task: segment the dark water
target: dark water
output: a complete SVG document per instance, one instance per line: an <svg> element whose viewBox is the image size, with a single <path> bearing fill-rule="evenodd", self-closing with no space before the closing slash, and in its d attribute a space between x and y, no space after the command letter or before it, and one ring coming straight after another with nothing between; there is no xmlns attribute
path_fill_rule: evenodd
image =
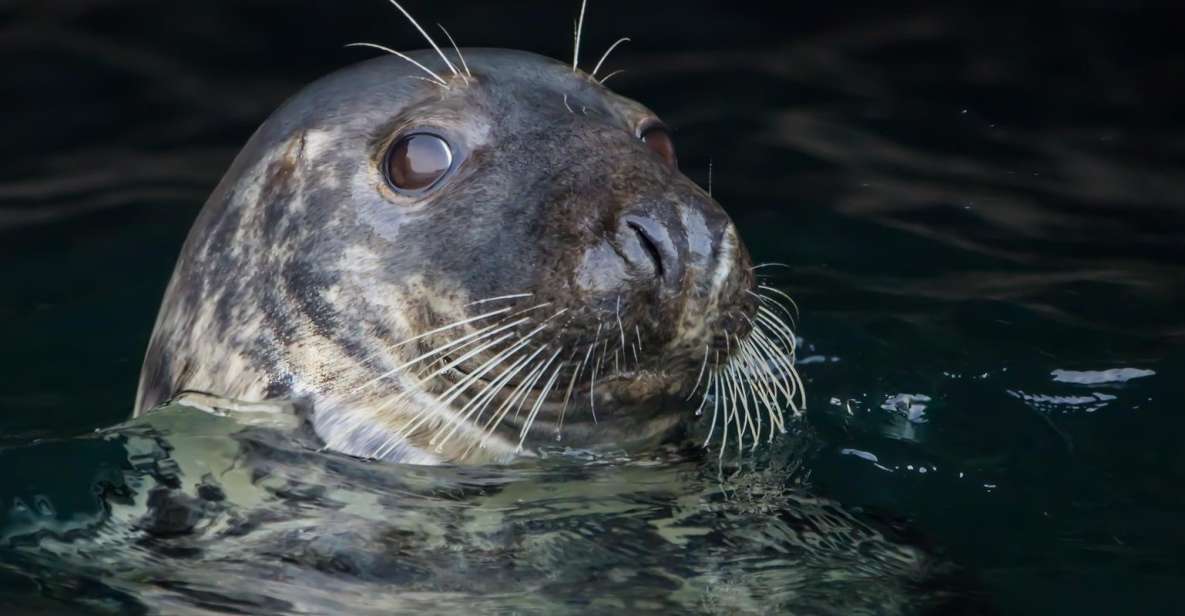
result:
<svg viewBox="0 0 1185 616"><path fill-rule="evenodd" d="M731 482L718 483L711 455L675 450L647 459L562 455L506 469L399 469L318 453L272 429L174 408L155 420L94 434L127 418L152 318L185 230L238 147L274 106L303 83L360 57L339 45L359 39L418 47L405 24L379 2L207 2L198 7L98 1L0 4L2 160L0 167L0 332L0 604L7 613L93 611L366 613L399 610L545 613L639 611L855 613L993 608L1006 613L1165 613L1183 611L1185 481L1185 149L1178 16L1140 3L1049 6L1018 12L968 5L744 7L722 2L592 3L586 57L624 34L635 40L615 57L617 90L655 108L674 128L684 171L704 183L712 160L714 193L735 218L756 259L787 264L763 270L802 307L800 367L810 395L806 421ZM515 46L566 58L575 5L524 1L500 3L408 3L427 21L442 20L465 45Z"/></svg>

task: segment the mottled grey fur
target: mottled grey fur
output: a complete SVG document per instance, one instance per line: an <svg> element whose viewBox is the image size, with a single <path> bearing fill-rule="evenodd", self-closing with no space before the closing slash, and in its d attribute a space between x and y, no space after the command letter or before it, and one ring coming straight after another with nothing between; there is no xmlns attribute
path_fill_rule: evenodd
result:
<svg viewBox="0 0 1185 616"><path fill-rule="evenodd" d="M744 328L736 315L754 312L749 258L726 214L706 193L650 150L638 137L639 126L654 114L561 63L524 52L466 49L472 79L449 78L447 88L429 81L412 65L391 55L363 62L318 80L287 102L258 129L208 200L188 237L163 302L142 371L135 412L143 413L187 389L249 401L279 399L302 402L327 445L350 454L424 463L458 459L481 433L466 426L455 448L434 452L426 441L433 428L450 419L445 409L421 430L399 434L416 411L432 404L436 385L398 397L415 383L404 373L373 380L444 339L398 346L404 340L491 307L548 305L530 325L565 309L539 339L569 353L593 344L598 326L618 327L617 316L643 349L634 378L598 382L599 423L593 423L587 401L569 407L563 433L581 444L643 440L661 434L689 415L695 404L670 404L690 388L708 346L720 347L719 330ZM411 130L432 130L452 143L458 164L441 186L419 196L397 193L384 180L382 160L392 141ZM499 435L469 459L506 459L515 453L518 423L515 436ZM533 296L473 308L475 300L522 293ZM410 56L435 69L444 64L433 52L416 52ZM555 426L554 393L538 426Z"/></svg>

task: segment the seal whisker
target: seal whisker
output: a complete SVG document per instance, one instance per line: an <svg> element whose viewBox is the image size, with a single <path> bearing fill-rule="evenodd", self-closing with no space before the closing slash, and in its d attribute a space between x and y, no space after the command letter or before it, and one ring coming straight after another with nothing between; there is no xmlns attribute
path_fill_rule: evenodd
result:
<svg viewBox="0 0 1185 616"><path fill-rule="evenodd" d="M704 350L705 349L703 362L695 383L689 394L685 399L689 399L693 397L698 389L704 375L708 361L710 346L705 344ZM707 390L705 388L705 396Z"/></svg>
<svg viewBox="0 0 1185 616"><path fill-rule="evenodd" d="M463 386L467 388L473 373L470 374L438 396L433 404L426 405L417 412L405 426L398 431L387 447L390 448L413 433L426 421L434 416L432 411L438 410L439 406L436 402L451 394L459 387ZM430 376L420 380L417 384L382 404L375 410L379 412L421 390L420 385L462 363L477 354L505 340L514 337L511 332L499 338L475 349L453 361ZM388 452L380 450L380 458Z"/></svg>
<svg viewBox="0 0 1185 616"><path fill-rule="evenodd" d="M437 23L438 28L445 34L456 53L462 65L463 70L465 74L464 76L466 83L469 83L469 78L471 78L472 74L462 53L459 47L447 29L441 24Z"/></svg>
<svg viewBox="0 0 1185 616"><path fill-rule="evenodd" d="M483 448L486 442L500 423L501 419L514 403L521 393L525 394L523 386L538 367L529 372L514 388L507 398L491 415L481 430L482 437L472 442L462 455L462 457L467 456L474 446L480 444ZM516 362L516 366L501 387L503 387L527 366L541 353L548 347L544 345L539 347L532 353L520 362Z"/></svg>
<svg viewBox="0 0 1185 616"><path fill-rule="evenodd" d="M748 338L742 344L742 353L746 360L748 376L752 390L760 400L770 421L770 427L768 439L771 443L774 436L774 428L778 428L781 424L777 418L778 414L777 393L770 387L773 380L767 364L757 355L755 344ZM760 429L760 414L758 414L759 427Z"/></svg>
<svg viewBox="0 0 1185 616"><path fill-rule="evenodd" d="M389 0L391 4L397 8L419 32L442 59L455 76L460 76L459 71L447 57L433 39L427 32L414 18L414 17L395 0Z"/></svg>
<svg viewBox="0 0 1185 616"><path fill-rule="evenodd" d="M436 397L436 403L425 407L416 416L418 420L407 425L401 436L405 436L415 431L424 420L431 416L431 411L441 406L446 406L486 371L480 367L465 376L458 382ZM488 348L509 338L515 337L511 333L471 351L442 368L426 378L422 379L405 393L421 389L421 385L431 379L449 370ZM535 335L546 328L546 320L529 333L520 338L519 345L524 345ZM503 354L499 353L481 365L486 366ZM565 311L560 311L551 317L559 316ZM383 408L390 404L384 403Z"/></svg>
<svg viewBox="0 0 1185 616"><path fill-rule="evenodd" d="M599 81L600 84L603 85L611 78L622 73L626 72L625 69L620 69L613 71L602 78Z"/></svg>
<svg viewBox="0 0 1185 616"><path fill-rule="evenodd" d="M540 371L537 373L532 373L533 375L526 386L524 395L518 406L515 410L514 417L518 418L526 401L530 394L534 389L535 385L542 376L558 354L563 349L557 349L557 352L542 364ZM543 345L547 348L550 348L550 345Z"/></svg>
<svg viewBox="0 0 1185 616"><path fill-rule="evenodd" d="M511 369L528 360L529 356L523 356L500 375L487 385L455 414L451 422L452 428L439 443L437 440L447 425L442 425L429 441L429 445L435 446L438 453L463 424L469 421L471 416L479 419L482 411L497 394L513 374L508 375ZM511 357L527 344L524 340L503 351L487 362L489 368L482 371L487 372Z"/></svg>
<svg viewBox="0 0 1185 616"><path fill-rule="evenodd" d="M536 419L539 411L549 395L560 373L564 366L564 362L560 362L552 373L541 392L537 395L536 400L520 432L520 436L517 448L520 452L526 439L526 438ZM564 350L560 347L552 356L548 361L548 366Z"/></svg>
<svg viewBox="0 0 1185 616"><path fill-rule="evenodd" d="M526 346L533 337L545 328L541 324L529 333L521 337L510 346L497 352L468 374L464 378L479 378L513 355ZM477 400L481 394L468 401L458 412L462 412ZM446 405L452 399L442 400ZM438 403L443 398L444 393L438 399ZM464 379L453 387L457 387Z"/></svg>
<svg viewBox="0 0 1185 616"><path fill-rule="evenodd" d="M803 390L801 379L798 374L792 363L793 353L793 349L791 349L789 356L784 359L782 363L783 368L793 385L791 391L796 392L799 398L799 405L795 405L792 401L791 406L794 410L796 415L800 415L803 408L805 408L805 394ZM781 338L785 334L780 334L777 330L771 328L776 338Z"/></svg>
<svg viewBox="0 0 1185 616"><path fill-rule="evenodd" d="M508 307L467 318L434 329L403 340L390 348L395 349L401 347L411 342L474 322L475 321L509 312L513 309Z"/></svg>
<svg viewBox="0 0 1185 616"><path fill-rule="evenodd" d="M745 384L756 400L767 409L776 408L776 393L770 389L766 377L767 368L754 354L753 345L751 341L747 339L743 341L737 339L739 368L743 374ZM759 413L757 417L759 434L761 429Z"/></svg>
<svg viewBox="0 0 1185 616"><path fill-rule="evenodd" d="M624 347L625 341L624 327L623 326L620 312L621 304L621 298L619 294L616 299L615 310L615 314L620 333L622 346Z"/></svg>
<svg viewBox="0 0 1185 616"><path fill-rule="evenodd" d="M787 300L794 309L796 314L800 314L799 308L794 300L788 294L781 290L767 285L758 285L758 288L778 295Z"/></svg>
<svg viewBox="0 0 1185 616"><path fill-rule="evenodd" d="M515 326L529 322L530 319L522 318L507 324L495 324L472 333L437 347L397 366L379 375L355 389L355 393L386 379L430 357L435 356L460 344L461 348Z"/></svg>
<svg viewBox="0 0 1185 616"><path fill-rule="evenodd" d="M744 446L744 435L748 422L748 413L744 391L735 374L735 357L732 353L729 339L726 335L725 339L728 358L725 364L723 373L729 389L732 405L732 415L737 434L738 458ZM743 423L740 414L742 410L746 411Z"/></svg>
<svg viewBox="0 0 1185 616"><path fill-rule="evenodd" d="M596 377L602 366L605 358L607 347L607 340L601 344L602 349L598 356L597 361L593 368L591 375L591 380L589 392L590 400L590 408L594 423L598 423L595 409L596 387Z"/></svg>
<svg viewBox="0 0 1185 616"><path fill-rule="evenodd" d="M594 68L590 75L594 80L597 74L604 63L614 50L620 45L631 41L631 39L627 37L623 37L614 42L604 53Z"/></svg>
<svg viewBox="0 0 1185 616"><path fill-rule="evenodd" d="M730 400L728 395L730 390L726 387L723 377L722 372L718 370L715 375L719 386L721 402L724 414L721 426L722 435L721 439L721 449L718 455L718 463L722 466L724 457L728 444L728 430L731 420L729 409Z"/></svg>
<svg viewBox="0 0 1185 616"><path fill-rule="evenodd" d="M459 327L480 320L508 312L513 308L506 308L490 312L460 320L438 328L404 339L397 343L391 346L383 348L373 353L369 354L359 361L363 365L368 365L372 362L378 359L381 354L388 353L405 345L410 343L438 333ZM365 387L369 386L369 381L355 389L355 393ZM378 377L374 380L380 380L386 377Z"/></svg>
<svg viewBox="0 0 1185 616"><path fill-rule="evenodd" d="M404 78L409 79L423 81L423 82L431 84L434 86L441 87L446 90L448 89L447 86L441 84L435 80L417 75L409 75Z"/></svg>
<svg viewBox="0 0 1185 616"><path fill-rule="evenodd" d="M496 354L491 358L487 360L477 369L467 374L460 380L439 396L432 406L439 408L446 408L474 384L480 381L481 377L487 373L503 361L510 355L505 350ZM454 415L452 419L458 426L462 416L467 417L466 411L480 398L480 394L467 401ZM436 440L440 432L448 423L443 423L428 441L430 446L437 445ZM483 390L488 389L488 385Z"/></svg>
<svg viewBox="0 0 1185 616"><path fill-rule="evenodd" d="M707 191L710 198L713 194L713 160L709 158L708 166Z"/></svg>
<svg viewBox="0 0 1185 616"><path fill-rule="evenodd" d="M713 399L713 404L712 419L710 429L704 443L704 447L708 447L715 430L717 420L719 405L721 397L719 383L719 354L717 351L712 373L709 377L709 383L705 388L704 401L706 402L709 392Z"/></svg>
<svg viewBox="0 0 1185 616"><path fill-rule="evenodd" d="M576 24L573 63L572 69L575 73L579 67L579 61L580 49L583 25L586 12L587 0L582 0L580 13Z"/></svg>
<svg viewBox="0 0 1185 616"><path fill-rule="evenodd" d="M740 371L739 362L734 354L726 366L730 379L736 387L736 398L744 414L743 426L738 426L743 433L747 431L753 436L755 448L759 437L759 425L755 421L750 405L750 399L752 395L751 387Z"/></svg>
<svg viewBox="0 0 1185 616"><path fill-rule="evenodd" d="M788 316L792 324L796 324L796 318L784 304L772 297L747 290L747 293L755 297L762 303L776 307Z"/></svg>
<svg viewBox="0 0 1185 616"><path fill-rule="evenodd" d="M486 298L470 302L465 306L470 306L497 301L530 297L534 295L534 293L518 293L514 294ZM539 306L543 306L547 304L542 304ZM508 307L506 310L510 310Z"/></svg>
<svg viewBox="0 0 1185 616"><path fill-rule="evenodd" d="M773 363L779 370L777 376L770 371L773 382L785 397L787 404L792 404L794 387L792 383L785 374L793 370L792 365L787 364L780 353L777 353L764 333L759 331L755 331L750 335L756 351L760 352L760 356L765 358L767 362Z"/></svg>
<svg viewBox="0 0 1185 616"><path fill-rule="evenodd" d="M575 368L566 391L561 409L556 431L557 440L561 439L563 425L567 409L571 400L575 385L591 353L591 344L584 357ZM578 348L573 350L573 359L578 352Z"/></svg>
<svg viewBox="0 0 1185 616"><path fill-rule="evenodd" d="M746 315L745 319L750 323L752 329L748 337L756 350L761 351L758 357L764 357L766 361L762 363L768 370L768 363L772 362L779 370L777 376L770 371L771 376L773 376L775 385L778 385L789 403L792 396L793 385L785 378L785 373L793 370L792 360L788 363L783 359L786 354L780 351L769 339L762 330L762 325ZM779 374L782 378L778 379Z"/></svg>
<svg viewBox="0 0 1185 616"><path fill-rule="evenodd" d="M769 350L768 354L779 365L789 391L787 402L796 416L801 415L805 406L805 394L801 379L794 365L794 350L791 345L788 353L775 352L777 345L762 331L757 331L758 339L764 341ZM796 403L794 399L796 394L799 399ZM782 338L775 333L775 337Z"/></svg>
<svg viewBox="0 0 1185 616"><path fill-rule="evenodd" d="M447 365L437 370L430 375L419 380L414 386L417 389L426 382L444 373L468 359L474 354L489 348L492 343L488 343L477 349L468 352L460 358L453 360ZM457 348L463 348L475 342L530 321L530 319L523 318L512 322L487 328L485 333ZM448 349L456 344L481 332L476 332L469 335L436 348L396 368L397 371L405 369L421 360L426 356L434 355ZM548 321L564 313L566 309L556 313L522 338L529 338L545 328ZM498 342L514 335L510 333L494 342ZM414 390L410 388L407 393Z"/></svg>
<svg viewBox="0 0 1185 616"><path fill-rule="evenodd" d="M484 434L482 440L483 445L494 432L509 412L510 408L518 404L520 408L523 401L528 394L533 384L546 368L546 363L536 363L515 386L512 393L496 411L491 416L483 430ZM546 345L541 345L530 355L529 360L533 360L550 347Z"/></svg>
<svg viewBox="0 0 1185 616"><path fill-rule="evenodd" d="M584 369L584 362L588 360L588 353L585 353L583 358L572 372L572 378L568 380L568 389L564 393L564 402L559 411L559 420L556 424L556 441L562 438L564 427L564 416L568 411L568 404L572 398L572 390L576 390L576 379L578 379ZM576 358L576 354L582 351L577 347L572 350L572 355L568 359L569 364Z"/></svg>
<svg viewBox="0 0 1185 616"><path fill-rule="evenodd" d="M380 50L396 56L410 63L430 75L435 83L447 89L449 84L436 73L424 65L405 54L385 46L372 43L361 42L347 44L346 47L366 47Z"/></svg>
<svg viewBox="0 0 1185 616"><path fill-rule="evenodd" d="M771 330L776 335L784 342L791 353L795 352L796 346L796 341L792 329L774 313L763 306L758 308L757 320L766 324Z"/></svg>
<svg viewBox="0 0 1185 616"><path fill-rule="evenodd" d="M778 262L764 262L750 267L750 271L754 271L768 267L781 267L789 269L791 266L787 264Z"/></svg>

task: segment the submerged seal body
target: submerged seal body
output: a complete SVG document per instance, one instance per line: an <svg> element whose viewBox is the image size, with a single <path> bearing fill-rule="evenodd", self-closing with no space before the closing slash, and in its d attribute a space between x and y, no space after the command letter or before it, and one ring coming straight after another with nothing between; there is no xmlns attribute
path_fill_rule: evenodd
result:
<svg viewBox="0 0 1185 616"><path fill-rule="evenodd" d="M502 461L561 437L566 445L623 445L654 441L699 413L724 442L755 442L782 425L781 410L798 406L802 387L793 371L793 336L778 297L757 286L749 256L728 215L708 194L679 172L668 134L651 110L613 93L583 71L527 52L464 48L465 69L448 74L443 55L423 52L372 59L323 78L290 99L257 130L200 212L169 283L142 370L135 411L142 414L183 391L199 391L244 401L297 400L328 447L351 455L414 463ZM429 79L416 63L448 76Z"/></svg>

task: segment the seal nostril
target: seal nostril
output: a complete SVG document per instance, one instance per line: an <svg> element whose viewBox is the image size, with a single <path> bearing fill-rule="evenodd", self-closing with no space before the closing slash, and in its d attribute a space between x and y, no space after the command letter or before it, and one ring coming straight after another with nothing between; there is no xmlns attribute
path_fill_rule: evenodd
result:
<svg viewBox="0 0 1185 616"><path fill-rule="evenodd" d="M636 232L640 239L642 244L646 249L655 265L656 277L660 279L664 278L665 271L663 262L660 251L656 243L646 232L641 225L633 222L628 222L627 225Z"/></svg>

